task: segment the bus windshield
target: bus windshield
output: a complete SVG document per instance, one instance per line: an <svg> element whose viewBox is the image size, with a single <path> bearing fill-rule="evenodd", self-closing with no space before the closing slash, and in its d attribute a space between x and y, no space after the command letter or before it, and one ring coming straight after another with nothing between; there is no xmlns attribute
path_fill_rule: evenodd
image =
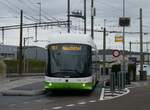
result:
<svg viewBox="0 0 150 110"><path fill-rule="evenodd" d="M49 56L48 61L48 70L47 74L50 76L55 77L86 77L90 75L90 71L91 57L91 47L86 45L63 44L58 44L56 45L52 45L48 47L48 52Z"/></svg>

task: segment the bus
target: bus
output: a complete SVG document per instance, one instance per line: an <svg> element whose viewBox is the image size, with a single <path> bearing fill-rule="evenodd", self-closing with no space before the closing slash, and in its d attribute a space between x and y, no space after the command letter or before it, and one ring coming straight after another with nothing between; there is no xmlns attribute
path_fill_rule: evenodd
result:
<svg viewBox="0 0 150 110"><path fill-rule="evenodd" d="M92 90L96 83L99 79L99 72L100 68L98 62L99 58L98 57L96 45L94 44L93 40L90 36L83 34L57 34L59 35L54 35L50 37L51 40L47 46L48 54L47 66L45 78L44 84L45 83L44 87L46 91L53 90L88 90Z"/></svg>

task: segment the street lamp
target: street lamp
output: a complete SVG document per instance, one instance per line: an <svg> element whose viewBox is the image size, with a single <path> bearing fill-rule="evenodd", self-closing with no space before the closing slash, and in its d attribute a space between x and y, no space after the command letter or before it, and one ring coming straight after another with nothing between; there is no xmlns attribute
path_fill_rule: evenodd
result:
<svg viewBox="0 0 150 110"><path fill-rule="evenodd" d="M25 54L26 44L26 40L33 39L33 37L25 37L24 40L24 72L26 72L26 68L25 64L26 66L26 60L25 62L26 58L25 60Z"/></svg>

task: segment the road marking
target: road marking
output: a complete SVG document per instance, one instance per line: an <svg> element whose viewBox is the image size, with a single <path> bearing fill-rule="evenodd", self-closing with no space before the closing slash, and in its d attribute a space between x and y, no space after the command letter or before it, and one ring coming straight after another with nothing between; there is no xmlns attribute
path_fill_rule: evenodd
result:
<svg viewBox="0 0 150 110"><path fill-rule="evenodd" d="M99 100L103 100L104 98L104 94L105 88L102 88L101 94Z"/></svg>
<svg viewBox="0 0 150 110"><path fill-rule="evenodd" d="M79 102L78 104L82 105L87 103L85 102Z"/></svg>
<svg viewBox="0 0 150 110"><path fill-rule="evenodd" d="M55 110L63 108L64 107L59 106L58 107L54 107L51 109L55 109Z"/></svg>
<svg viewBox="0 0 150 110"><path fill-rule="evenodd" d="M41 109L44 110L49 110L47 109L43 108L45 109Z"/></svg>
<svg viewBox="0 0 150 110"><path fill-rule="evenodd" d="M141 85L139 83L135 82L134 85L135 83L136 87L140 87Z"/></svg>
<svg viewBox="0 0 150 110"><path fill-rule="evenodd" d="M40 102L38 103L43 102L40 98L39 100L35 100L35 102Z"/></svg>
<svg viewBox="0 0 150 110"><path fill-rule="evenodd" d="M111 98L109 96L108 99L107 98L102 100L110 100L117 98L118 98L125 95L129 93L131 91L127 88L125 88L125 90L126 92L122 94L120 94Z"/></svg>
<svg viewBox="0 0 150 110"><path fill-rule="evenodd" d="M29 104L31 102L23 102L23 104Z"/></svg>
<svg viewBox="0 0 150 110"><path fill-rule="evenodd" d="M74 104L69 104L65 106L70 107L75 106L75 104Z"/></svg>
<svg viewBox="0 0 150 110"><path fill-rule="evenodd" d="M15 104L11 104L7 106L12 107L16 106L16 104Z"/></svg>
<svg viewBox="0 0 150 110"><path fill-rule="evenodd" d="M92 100L90 101L89 102L93 103L97 101L95 100Z"/></svg>
<svg viewBox="0 0 150 110"><path fill-rule="evenodd" d="M149 84L145 83L142 85L146 86Z"/></svg>

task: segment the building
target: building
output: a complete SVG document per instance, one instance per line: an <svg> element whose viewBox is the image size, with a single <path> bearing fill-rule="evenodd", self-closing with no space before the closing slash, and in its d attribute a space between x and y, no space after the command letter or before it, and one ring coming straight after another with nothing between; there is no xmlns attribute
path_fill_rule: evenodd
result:
<svg viewBox="0 0 150 110"><path fill-rule="evenodd" d="M0 45L0 56L1 58L10 59L17 59L17 46L7 45Z"/></svg>
<svg viewBox="0 0 150 110"><path fill-rule="evenodd" d="M25 52L24 57L26 59L33 59L42 61L46 61L47 59L47 52L45 48L34 46L26 46L24 49L24 54Z"/></svg>
<svg viewBox="0 0 150 110"><path fill-rule="evenodd" d="M23 48L23 54L25 59L33 59L42 61L46 61L47 59L47 50L45 48L34 46L25 46L27 47ZM19 50L18 46L6 45L0 45L0 57L4 59L12 59L16 60L18 57Z"/></svg>
<svg viewBox="0 0 150 110"><path fill-rule="evenodd" d="M114 57L113 54L113 50L109 49L107 49L106 52L106 61L109 62L115 61L118 60L122 60L122 50L118 50L120 51L120 56L118 57ZM137 63L141 62L140 61L140 52L132 52L130 53L129 51L125 51L125 58L128 60L130 57L135 58L136 58ZM143 52L145 53L143 53L144 55L144 63L146 64L150 64L150 53ZM98 54L100 59L103 60L103 50L99 50Z"/></svg>

